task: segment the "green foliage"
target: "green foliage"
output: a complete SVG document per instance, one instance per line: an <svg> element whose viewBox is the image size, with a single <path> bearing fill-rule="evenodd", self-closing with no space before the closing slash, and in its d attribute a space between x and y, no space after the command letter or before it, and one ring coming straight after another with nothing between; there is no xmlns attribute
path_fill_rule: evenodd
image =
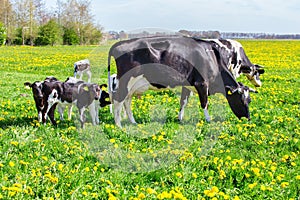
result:
<svg viewBox="0 0 300 200"><path fill-rule="evenodd" d="M6 38L6 29L4 25L0 22L0 46L4 44L5 44Z"/></svg>
<svg viewBox="0 0 300 200"><path fill-rule="evenodd" d="M79 38L79 37L76 32L75 28L70 28L64 27L63 30L64 30L63 39L63 44L66 45L74 45L79 44L80 39Z"/></svg>
<svg viewBox="0 0 300 200"><path fill-rule="evenodd" d="M35 39L35 44L38 45L53 45L58 43L61 34L61 30L60 27L54 19L51 19L48 23L43 26L40 27L39 35L38 36L36 40Z"/></svg>

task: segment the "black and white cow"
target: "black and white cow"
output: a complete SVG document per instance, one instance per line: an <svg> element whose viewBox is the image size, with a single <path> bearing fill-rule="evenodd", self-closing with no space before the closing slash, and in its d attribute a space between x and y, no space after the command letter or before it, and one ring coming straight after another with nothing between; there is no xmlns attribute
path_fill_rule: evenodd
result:
<svg viewBox="0 0 300 200"><path fill-rule="evenodd" d="M109 92L114 106L114 116L116 125L121 127L121 122L120 113L123 103L129 119L132 123L136 123L131 110L131 106L132 94L141 93L149 89L154 89L173 88L177 86L182 86L191 90L196 91L199 95L201 106L204 110L206 120L209 121L210 117L207 110L208 106L208 96L217 93L221 93L225 95L234 114L239 118L243 117L250 118L248 105L250 102L249 88L237 82L227 68L225 63L220 54L220 46L216 44L212 46L210 41L196 40L192 38L175 36L173 37L150 37L118 42L111 47L109 52L108 61ZM115 58L117 69L118 88L115 92L111 92L112 90L110 81L110 64L111 57Z"/></svg>
<svg viewBox="0 0 300 200"><path fill-rule="evenodd" d="M76 79L77 74L80 76L79 79L82 80L83 74L86 73L88 77L88 82L91 82L91 77L92 73L90 67L90 61L87 59L83 59L85 60L81 60L74 63L74 76Z"/></svg>
<svg viewBox="0 0 300 200"><path fill-rule="evenodd" d="M210 41L219 45L224 50L229 52L229 56L227 59L227 67L234 77L234 78L238 78L241 74L244 74L253 85L257 87L261 87L262 83L260 79L260 75L264 73L264 70L263 66L256 64L251 63L251 62L247 56L242 45L238 41L229 39L211 39L207 41Z"/></svg>
<svg viewBox="0 0 300 200"><path fill-rule="evenodd" d="M257 87L261 87L262 83L260 79L260 75L264 73L263 66L256 64L252 64L245 52L241 44L237 41L229 39L208 39L211 45L215 45L219 46L220 59L222 59L224 63L227 67L230 72L236 80L243 73L253 85ZM182 90L180 104L180 111L177 118L181 121L183 119L184 111L185 106L187 105L188 99L192 92L187 89L183 87ZM195 41L204 42L200 39L194 38ZM251 91L255 91L252 88Z"/></svg>

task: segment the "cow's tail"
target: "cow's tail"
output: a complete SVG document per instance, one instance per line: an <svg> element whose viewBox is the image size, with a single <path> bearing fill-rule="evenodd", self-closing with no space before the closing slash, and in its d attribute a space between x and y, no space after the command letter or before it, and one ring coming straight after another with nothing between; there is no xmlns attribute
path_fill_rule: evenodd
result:
<svg viewBox="0 0 300 200"><path fill-rule="evenodd" d="M111 80L112 82L111 78L111 74L110 71L111 65L110 67L111 63L111 58L112 54L111 56L111 51L109 51L108 60L108 91L111 104L110 105L110 113L112 113L112 102L113 104L112 95L112 85Z"/></svg>
<svg viewBox="0 0 300 200"><path fill-rule="evenodd" d="M110 71L111 65L110 67L111 61L111 55L112 57L111 52L109 52L108 59L108 90L110 98L110 100L112 100L111 96L112 92L112 88L111 77L110 79L111 75Z"/></svg>

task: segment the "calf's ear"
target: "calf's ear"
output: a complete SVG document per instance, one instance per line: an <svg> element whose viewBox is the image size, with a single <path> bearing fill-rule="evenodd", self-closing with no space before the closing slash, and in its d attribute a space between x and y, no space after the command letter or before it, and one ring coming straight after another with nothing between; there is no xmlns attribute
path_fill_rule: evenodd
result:
<svg viewBox="0 0 300 200"><path fill-rule="evenodd" d="M101 84L100 87L102 90L102 87L107 87L107 84Z"/></svg>
<svg viewBox="0 0 300 200"><path fill-rule="evenodd" d="M30 82L26 82L25 81L24 86L28 87L32 87L32 84Z"/></svg>

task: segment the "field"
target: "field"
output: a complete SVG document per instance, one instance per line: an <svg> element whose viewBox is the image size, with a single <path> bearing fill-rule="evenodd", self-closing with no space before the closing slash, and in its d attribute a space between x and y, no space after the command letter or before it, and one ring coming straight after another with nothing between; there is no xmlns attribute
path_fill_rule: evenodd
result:
<svg viewBox="0 0 300 200"><path fill-rule="evenodd" d="M78 128L79 124L75 108L71 120L59 121L58 126L54 128L49 122L45 125L39 124L31 90L24 87L23 82L41 80L48 76L54 76L63 81L69 76L73 76L73 62L87 57L91 60L93 71L92 81L98 83L106 83L107 71L107 53L111 43L98 46L18 47L0 47L0 68L1 72L0 87L0 199L176 199L300 199L300 127L299 123L300 87L300 41L245 41L241 40L246 52L252 62L265 66L265 73L261 77L263 85L255 94L251 93L252 100L250 107L251 120L239 120L233 115L225 98L220 95L211 96L209 111L213 119L211 123L205 122L203 113L199 107L197 96L192 96L186 110L184 120L181 124L176 120L179 108L180 90L156 92L149 91L140 98L133 98L133 112L139 126L130 125L127 119L123 120L124 128L116 128L108 107L101 109L99 115L100 125L93 127L89 122L84 130ZM245 77L240 77L239 81L254 88ZM59 119L58 112L55 119Z"/></svg>

